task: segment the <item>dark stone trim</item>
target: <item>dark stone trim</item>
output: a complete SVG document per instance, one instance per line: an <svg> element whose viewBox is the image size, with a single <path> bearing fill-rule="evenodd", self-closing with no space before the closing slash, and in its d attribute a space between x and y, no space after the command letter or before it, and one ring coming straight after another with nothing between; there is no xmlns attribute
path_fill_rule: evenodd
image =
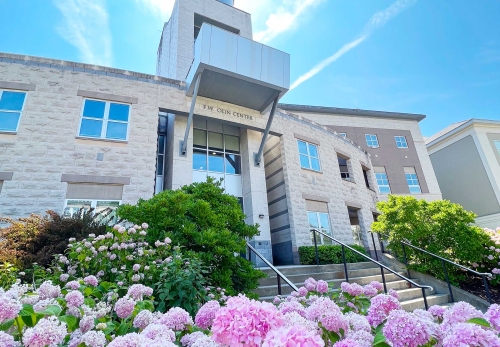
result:
<svg viewBox="0 0 500 347"><path fill-rule="evenodd" d="M269 149L268 150L264 152L264 156L266 156L268 154L278 146L280 145L280 141L279 141Z"/></svg>
<svg viewBox="0 0 500 347"><path fill-rule="evenodd" d="M297 139L311 143L319 146L320 144L320 142L312 138L295 133L294 132L294 137Z"/></svg>
<svg viewBox="0 0 500 347"><path fill-rule="evenodd" d="M268 189L267 188L267 193L269 193L275 189L285 184L285 181L281 181L281 182Z"/></svg>
<svg viewBox="0 0 500 347"><path fill-rule="evenodd" d="M283 215L288 214L288 209L277 213L270 216L269 217L270 220Z"/></svg>
<svg viewBox="0 0 500 347"><path fill-rule="evenodd" d="M12 180L13 174L13 172L0 172L0 181L8 181Z"/></svg>
<svg viewBox="0 0 500 347"><path fill-rule="evenodd" d="M283 200L286 199L286 195L284 195L276 199L269 202L268 205L269 206L273 205L273 204Z"/></svg>
<svg viewBox="0 0 500 347"><path fill-rule="evenodd" d="M319 196L308 194L303 193L302 196L303 199L308 200L323 202L328 203L330 202L330 198L322 196Z"/></svg>
<svg viewBox="0 0 500 347"><path fill-rule="evenodd" d="M36 85L35 84L31 84L15 82L0 81L0 89L10 89L14 90L31 91L35 91L36 87Z"/></svg>
<svg viewBox="0 0 500 347"><path fill-rule="evenodd" d="M83 90L78 90L77 95L77 96L81 96L84 97L104 100L109 101L113 101L125 103L136 104L138 103L138 98L136 97L131 97L112 94L97 92Z"/></svg>
<svg viewBox="0 0 500 347"><path fill-rule="evenodd" d="M121 177L105 176L83 175L66 174L62 174L61 178L61 182L76 183L84 183L107 184L130 185L130 177Z"/></svg>
<svg viewBox="0 0 500 347"><path fill-rule="evenodd" d="M268 176L266 176L266 180L267 180L271 178L277 174L283 171L283 168L281 168L272 173Z"/></svg>
<svg viewBox="0 0 500 347"><path fill-rule="evenodd" d="M279 159L281 158L281 153L273 159L267 163L266 163L264 167L266 168L267 167L271 165Z"/></svg>
<svg viewBox="0 0 500 347"><path fill-rule="evenodd" d="M362 204L355 202L350 201L346 201L345 204L348 207L356 209L360 209L362 208Z"/></svg>
<svg viewBox="0 0 500 347"><path fill-rule="evenodd" d="M273 229L270 231L271 233L272 234L283 230L290 229L290 225L289 224L278 228Z"/></svg>

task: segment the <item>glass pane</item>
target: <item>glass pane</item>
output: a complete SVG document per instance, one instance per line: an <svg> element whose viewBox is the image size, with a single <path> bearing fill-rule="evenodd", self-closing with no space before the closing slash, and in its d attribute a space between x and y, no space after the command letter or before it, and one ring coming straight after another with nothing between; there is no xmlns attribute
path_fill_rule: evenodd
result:
<svg viewBox="0 0 500 347"><path fill-rule="evenodd" d="M163 155L159 155L161 156L158 156L157 169L157 175L163 175L163 168L164 164Z"/></svg>
<svg viewBox="0 0 500 347"><path fill-rule="evenodd" d="M224 135L225 141L225 146L226 152L234 153L238 153L240 152L240 148L239 137L227 135Z"/></svg>
<svg viewBox="0 0 500 347"><path fill-rule="evenodd" d="M20 113L8 112L1 112L0 110L0 130L5 131L16 131L17 129L18 124L20 116Z"/></svg>
<svg viewBox="0 0 500 347"><path fill-rule="evenodd" d="M97 118L102 119L104 118L105 102L98 101L92 100L85 100L85 103L83 112L83 116L86 117Z"/></svg>
<svg viewBox="0 0 500 347"><path fill-rule="evenodd" d="M82 119L82 121L80 131L80 136L97 137L101 137L101 133L103 121L87 119Z"/></svg>
<svg viewBox="0 0 500 347"><path fill-rule="evenodd" d="M26 93L18 92L10 92L4 91L0 100L0 110L4 110L21 111L22 109Z"/></svg>
<svg viewBox="0 0 500 347"><path fill-rule="evenodd" d="M308 156L302 155L300 155L300 159L301 167L303 168L305 168L309 169L310 167L309 163L309 159Z"/></svg>
<svg viewBox="0 0 500 347"><path fill-rule="evenodd" d="M223 173L224 171L224 158L222 153L214 152L209 152L208 160L209 164L209 171Z"/></svg>
<svg viewBox="0 0 500 347"><path fill-rule="evenodd" d="M206 171L207 169L207 153L204 151L193 150L193 169L196 170Z"/></svg>
<svg viewBox="0 0 500 347"><path fill-rule="evenodd" d="M333 244L333 241L327 237L326 237L322 235L323 240L323 244L325 245L329 245ZM332 236L331 231L327 230L323 230L321 231L330 236Z"/></svg>
<svg viewBox="0 0 500 347"><path fill-rule="evenodd" d="M320 227L324 229L329 229L329 217L327 213L319 213Z"/></svg>
<svg viewBox="0 0 500 347"><path fill-rule="evenodd" d="M238 155L227 154L225 155L226 161L226 173L233 174L241 174L241 157Z"/></svg>
<svg viewBox="0 0 500 347"><path fill-rule="evenodd" d="M320 167L319 160L315 158L311 158L311 169L314 170L319 171L320 169Z"/></svg>
<svg viewBox="0 0 500 347"><path fill-rule="evenodd" d="M411 194L420 194L421 192L421 191L420 187L415 185L416 186L410 186L409 189Z"/></svg>
<svg viewBox="0 0 500 347"><path fill-rule="evenodd" d="M209 132L208 135L208 143L209 149L222 150L224 149L223 144L223 135L218 133Z"/></svg>
<svg viewBox="0 0 500 347"><path fill-rule="evenodd" d="M116 215L116 210L119 205L119 202L115 201L97 201L96 206L95 213L105 212L104 211L109 208L113 211L107 215L106 219L111 223L111 222L115 222L117 218Z"/></svg>
<svg viewBox="0 0 500 347"><path fill-rule="evenodd" d="M91 208L91 201L75 200L68 200L67 204L63 213L64 218L65 217L69 217L73 215L77 212L78 212L80 208L84 208L85 212Z"/></svg>
<svg viewBox="0 0 500 347"><path fill-rule="evenodd" d="M318 220L316 212L308 212L308 216L309 226L312 228L319 228Z"/></svg>
<svg viewBox="0 0 500 347"><path fill-rule="evenodd" d="M163 135L158 137L158 153L160 154L164 154L165 144L165 135L164 137Z"/></svg>
<svg viewBox="0 0 500 347"><path fill-rule="evenodd" d="M306 155L308 154L307 149L307 145L306 143L302 141L298 141L298 146L299 152L300 154L304 154Z"/></svg>
<svg viewBox="0 0 500 347"><path fill-rule="evenodd" d="M386 186L379 186L379 192L382 194L390 194L390 188Z"/></svg>
<svg viewBox="0 0 500 347"><path fill-rule="evenodd" d="M113 120L122 121L128 122L129 114L129 105L111 103L110 106L109 115L109 119Z"/></svg>
<svg viewBox="0 0 500 347"><path fill-rule="evenodd" d="M207 135L205 130L194 129L193 132L193 146L197 148L206 148L207 146Z"/></svg>
<svg viewBox="0 0 500 347"><path fill-rule="evenodd" d="M308 144L309 150L309 155L313 157L316 157L317 159L318 155L317 146L310 144Z"/></svg>
<svg viewBox="0 0 500 347"><path fill-rule="evenodd" d="M127 136L127 130L128 124L124 123L108 122L106 134L106 138L109 139L113 139L126 140Z"/></svg>

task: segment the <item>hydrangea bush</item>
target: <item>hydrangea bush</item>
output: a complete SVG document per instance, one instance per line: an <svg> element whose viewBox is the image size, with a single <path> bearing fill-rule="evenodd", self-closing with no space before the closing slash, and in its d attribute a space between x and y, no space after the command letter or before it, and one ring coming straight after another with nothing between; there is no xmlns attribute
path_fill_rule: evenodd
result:
<svg viewBox="0 0 500 347"><path fill-rule="evenodd" d="M494 285L498 285L500 282L500 227L495 230L485 228L484 232L489 236L490 240L484 247L483 261L480 263L475 263L469 264L477 270L481 272L487 272L492 273L493 276L491 282Z"/></svg>
<svg viewBox="0 0 500 347"><path fill-rule="evenodd" d="M403 310L395 292L382 293L383 286L377 281L364 286L344 282L338 290L330 289L325 281L308 279L298 291L285 298L277 296L272 303L255 301L243 295L227 297L219 292L219 299L204 303L194 317L182 308L174 307L165 313L155 312L151 298L153 288L138 283L130 285L125 293L114 283L100 281L93 274L58 286L47 280L36 288L17 284L7 291L0 290L0 347L44 347L48 346L81 347L203 347L231 346L270 347L359 347L384 346L401 347L434 346L451 347L460 346L500 346L500 305L492 305L484 314L467 303L459 302L449 308L433 306L427 311L418 309L411 313Z"/></svg>

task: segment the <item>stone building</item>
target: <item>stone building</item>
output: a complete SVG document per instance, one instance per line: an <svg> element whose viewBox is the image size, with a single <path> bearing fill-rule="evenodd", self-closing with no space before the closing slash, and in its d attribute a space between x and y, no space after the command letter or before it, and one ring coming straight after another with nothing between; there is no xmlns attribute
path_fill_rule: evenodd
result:
<svg viewBox="0 0 500 347"><path fill-rule="evenodd" d="M160 191L204 180L209 176L222 179L225 190L239 199L249 223L259 223L261 233L251 241L259 251L276 264L298 264L298 247L312 244L310 229L313 225L343 242L360 243L369 249L368 231L376 213L378 175L373 158L355 136L344 136L328 122L277 104L289 87L290 58L287 54L253 41L250 15L233 7L231 0L177 0L170 21L165 24L158 52L157 76L86 64L28 56L0 53L0 215L16 218L51 210L69 215L82 206L102 209L149 198ZM421 157L419 122L400 114L401 121L391 121L413 136L417 154L409 154L423 193L440 195L427 157ZM344 120L340 125L356 127L358 123ZM319 238L320 243L332 243L329 239Z"/></svg>

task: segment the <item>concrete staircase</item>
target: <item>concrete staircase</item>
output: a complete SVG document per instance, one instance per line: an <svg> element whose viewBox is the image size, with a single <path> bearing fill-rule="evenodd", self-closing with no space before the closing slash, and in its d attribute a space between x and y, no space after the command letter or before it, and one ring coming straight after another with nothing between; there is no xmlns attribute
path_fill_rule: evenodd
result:
<svg viewBox="0 0 500 347"><path fill-rule="evenodd" d="M336 288L339 288L341 283L345 281L345 277L343 264L317 265L284 266L277 267L288 279L298 287L303 286L304 282L307 278L312 277L317 280L324 280L328 282ZM404 309L410 311L419 308L424 309L424 302L422 296L422 290L419 288L411 288L409 283L388 271L384 271L387 285L387 289L393 289L397 291L399 295L399 299ZM348 264L348 268L349 282L364 285L368 284L372 281L378 281L382 283L381 269L371 262L363 262ZM277 279L276 275L270 268L261 268L261 270L267 274L269 278L261 279L259 288L256 291L261 300L270 301L278 294ZM450 299L448 294L441 294L437 293L433 290L426 290L428 306L436 305L447 306ZM284 281L281 281L282 287L282 295L289 295L292 290ZM419 280L411 279L415 282L420 284ZM407 276L406 272L400 274Z"/></svg>

